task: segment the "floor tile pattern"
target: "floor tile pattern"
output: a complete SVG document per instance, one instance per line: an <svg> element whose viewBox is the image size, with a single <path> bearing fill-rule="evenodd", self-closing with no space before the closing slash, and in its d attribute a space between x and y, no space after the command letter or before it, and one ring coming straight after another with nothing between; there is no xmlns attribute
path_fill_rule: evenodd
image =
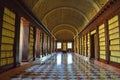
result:
<svg viewBox="0 0 120 80"><path fill-rule="evenodd" d="M75 55L71 53L65 53L67 54L59 53L57 54L56 54L52 57L47 60L44 64L41 64L35 63L35 65L27 69L23 72L21 74L17 74L17 75L11 77L12 80L120 80L120 73L117 73L113 71L108 70L95 64L93 63L95 62L90 61L86 61Z"/></svg>

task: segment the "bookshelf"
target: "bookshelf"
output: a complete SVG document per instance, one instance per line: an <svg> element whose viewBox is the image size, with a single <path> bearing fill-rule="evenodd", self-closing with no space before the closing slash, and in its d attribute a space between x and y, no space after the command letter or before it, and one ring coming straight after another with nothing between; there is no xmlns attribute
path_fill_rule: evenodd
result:
<svg viewBox="0 0 120 80"><path fill-rule="evenodd" d="M29 40L30 38L29 45L29 56L32 60L33 57L33 53L35 51L33 50L34 46L34 31L33 26L30 26L30 34L29 38L30 36Z"/></svg>
<svg viewBox="0 0 120 80"><path fill-rule="evenodd" d="M79 44L80 55L82 52L81 53L82 49L81 37L78 39L80 40L79 42L80 46Z"/></svg>
<svg viewBox="0 0 120 80"><path fill-rule="evenodd" d="M86 57L86 35L84 35L84 54Z"/></svg>
<svg viewBox="0 0 120 80"><path fill-rule="evenodd" d="M103 24L99 26L99 41L100 53L100 58L105 60L106 59L106 55L105 42L105 25Z"/></svg>
<svg viewBox="0 0 120 80"><path fill-rule="evenodd" d="M111 18L108 22L109 35L110 45L110 61L111 61L115 62L120 63L120 39L119 26L118 15L114 16L116 17Z"/></svg>
<svg viewBox="0 0 120 80"><path fill-rule="evenodd" d="M43 38L42 40L43 36L42 38L43 34L41 32L40 34L40 55L44 54L43 53L42 50L43 50L42 46L43 48Z"/></svg>
<svg viewBox="0 0 120 80"><path fill-rule="evenodd" d="M0 66L6 66L14 63L13 50L14 43L15 33L15 13L8 9L9 8L4 8L3 20L2 29L1 44L1 55L0 60L1 58L0 62Z"/></svg>
<svg viewBox="0 0 120 80"><path fill-rule="evenodd" d="M88 40L87 39L88 51L88 57L90 57L90 34L88 32L87 36Z"/></svg>

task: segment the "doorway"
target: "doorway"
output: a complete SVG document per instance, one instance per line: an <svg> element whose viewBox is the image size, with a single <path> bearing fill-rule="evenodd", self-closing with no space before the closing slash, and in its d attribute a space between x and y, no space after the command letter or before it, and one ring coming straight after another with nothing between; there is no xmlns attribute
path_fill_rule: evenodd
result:
<svg viewBox="0 0 120 80"><path fill-rule="evenodd" d="M90 59L95 59L96 47L96 34L92 34L90 38L91 45L90 46L91 48Z"/></svg>

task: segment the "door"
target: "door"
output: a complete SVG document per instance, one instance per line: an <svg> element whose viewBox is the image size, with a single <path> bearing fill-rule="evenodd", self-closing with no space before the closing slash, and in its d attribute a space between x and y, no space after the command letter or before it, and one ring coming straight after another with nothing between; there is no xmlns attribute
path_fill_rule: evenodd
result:
<svg viewBox="0 0 120 80"><path fill-rule="evenodd" d="M97 47L96 44L96 34L91 35L91 39L90 37L91 41L90 39L91 45L91 53L90 57L91 59L95 59L96 47Z"/></svg>

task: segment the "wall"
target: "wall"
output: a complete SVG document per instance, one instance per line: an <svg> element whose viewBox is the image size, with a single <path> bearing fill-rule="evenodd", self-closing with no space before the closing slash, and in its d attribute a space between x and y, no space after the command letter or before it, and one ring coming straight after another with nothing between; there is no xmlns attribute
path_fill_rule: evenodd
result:
<svg viewBox="0 0 120 80"><path fill-rule="evenodd" d="M14 67L20 66L22 62L23 61L27 61L27 62L36 60L36 58L40 58L44 56L45 56L46 53L49 53L48 49L49 50L51 50L51 49L50 45L53 46L51 54L53 50L54 51L54 44L52 44L50 43L54 43L55 41L53 37L49 31L46 30L45 26L42 25L40 21L37 20L35 16L31 13L30 12L26 7L23 8L24 5L21 6L21 4L15 0L16 1L12 1L4 0L5 1L0 1L0 72L2 72ZM48 37L53 40L51 40L47 41ZM27 20L27 22L22 19L20 18L23 18Z"/></svg>
<svg viewBox="0 0 120 80"><path fill-rule="evenodd" d="M74 39L75 47L75 52L80 53L80 55L87 57L91 59L95 59L111 65L116 66L118 67L120 62L120 7L119 3L120 5L120 0L110 0L97 14L88 24L85 29L81 32L79 34L79 39L77 37ZM79 41L79 48L78 46L77 48L78 44L77 46L78 42L78 39ZM80 51L77 50L79 49Z"/></svg>

